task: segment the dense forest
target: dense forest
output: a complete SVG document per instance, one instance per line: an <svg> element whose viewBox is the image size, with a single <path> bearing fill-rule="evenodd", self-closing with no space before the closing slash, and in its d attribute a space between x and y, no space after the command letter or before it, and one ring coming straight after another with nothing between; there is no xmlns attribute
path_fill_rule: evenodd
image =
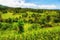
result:
<svg viewBox="0 0 60 40"><path fill-rule="evenodd" d="M39 9L25 8L14 8L0 5L0 40L60 40L60 10L44 9Z"/></svg>

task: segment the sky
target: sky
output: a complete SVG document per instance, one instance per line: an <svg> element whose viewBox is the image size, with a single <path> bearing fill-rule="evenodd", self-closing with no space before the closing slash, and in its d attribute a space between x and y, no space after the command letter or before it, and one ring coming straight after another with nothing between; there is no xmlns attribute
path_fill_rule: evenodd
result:
<svg viewBox="0 0 60 40"><path fill-rule="evenodd" d="M3 5L11 7L15 7L28 8L32 8L45 9L60 9L60 0L0 0L0 5Z"/></svg>

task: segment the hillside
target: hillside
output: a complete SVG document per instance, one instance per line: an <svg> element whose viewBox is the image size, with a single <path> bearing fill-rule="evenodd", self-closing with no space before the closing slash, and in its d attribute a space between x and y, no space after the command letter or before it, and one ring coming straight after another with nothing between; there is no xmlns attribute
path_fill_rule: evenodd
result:
<svg viewBox="0 0 60 40"><path fill-rule="evenodd" d="M60 40L60 10L56 10L52 9L54 10L48 9L39 9L25 8L14 8L0 5L0 40Z"/></svg>

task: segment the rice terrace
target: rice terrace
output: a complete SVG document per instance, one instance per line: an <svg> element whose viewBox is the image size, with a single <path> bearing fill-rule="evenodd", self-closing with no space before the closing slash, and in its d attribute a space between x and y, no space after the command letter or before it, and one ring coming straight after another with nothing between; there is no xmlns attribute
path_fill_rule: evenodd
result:
<svg viewBox="0 0 60 40"><path fill-rule="evenodd" d="M60 40L60 10L58 9L43 9L45 8L41 9L27 8L15 7L11 7L0 5L0 40Z"/></svg>

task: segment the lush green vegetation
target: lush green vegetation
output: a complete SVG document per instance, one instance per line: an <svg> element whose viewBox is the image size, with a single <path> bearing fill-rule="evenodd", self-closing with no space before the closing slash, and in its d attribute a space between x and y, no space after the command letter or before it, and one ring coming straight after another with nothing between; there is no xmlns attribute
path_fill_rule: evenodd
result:
<svg viewBox="0 0 60 40"><path fill-rule="evenodd" d="M0 7L0 40L60 40L60 10L54 10L40 9L35 9L21 8L14 8L4 7Z"/></svg>

